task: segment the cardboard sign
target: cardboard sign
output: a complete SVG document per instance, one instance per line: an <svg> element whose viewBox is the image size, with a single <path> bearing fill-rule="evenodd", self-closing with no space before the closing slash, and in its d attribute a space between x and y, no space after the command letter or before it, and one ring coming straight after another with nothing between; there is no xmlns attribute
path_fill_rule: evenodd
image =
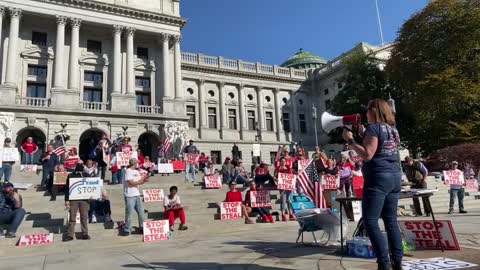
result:
<svg viewBox="0 0 480 270"><path fill-rule="evenodd" d="M407 242L415 242L417 250L440 250L442 244L445 250L460 250L460 247L456 238L456 236L450 220L437 220L437 225L439 232L437 235L433 221L429 220L399 220L398 223L401 230Z"/></svg>
<svg viewBox="0 0 480 270"><path fill-rule="evenodd" d="M271 201L269 191L261 190L257 190L259 191L251 191L250 194L250 203L251 207L271 207Z"/></svg>
<svg viewBox="0 0 480 270"><path fill-rule="evenodd" d="M199 155L195 153L184 153L185 162L188 164L196 164L198 160Z"/></svg>
<svg viewBox="0 0 480 270"><path fill-rule="evenodd" d="M169 163L158 163L157 167L158 173L168 173L166 174L174 173L174 168L173 164Z"/></svg>
<svg viewBox="0 0 480 270"><path fill-rule="evenodd" d="M169 163L172 164L174 171L181 171L185 170L185 162L181 160L170 160Z"/></svg>
<svg viewBox="0 0 480 270"><path fill-rule="evenodd" d="M232 219L240 219L242 216L241 210L242 202L225 202L221 203L221 215L220 213L221 220Z"/></svg>
<svg viewBox="0 0 480 270"><path fill-rule="evenodd" d="M25 246L40 245L53 243L53 233L45 233L41 234L34 234L22 235L19 240L17 245L20 246Z"/></svg>
<svg viewBox="0 0 480 270"><path fill-rule="evenodd" d="M253 156L255 157L259 157L261 156L260 145L261 144L253 144L252 146Z"/></svg>
<svg viewBox="0 0 480 270"><path fill-rule="evenodd" d="M169 229L169 221L167 220L158 220L154 221L144 221L143 226L144 233L143 234L143 240L144 242L148 242L166 240L170 240L172 235Z"/></svg>
<svg viewBox="0 0 480 270"><path fill-rule="evenodd" d="M164 200L164 190L162 189L145 189L144 191L143 189L144 202L163 202Z"/></svg>
<svg viewBox="0 0 480 270"><path fill-rule="evenodd" d="M351 150L347 151L345 151L341 152L342 156L343 156L355 163L359 163L363 162L363 159L360 157L358 155L355 151ZM350 152L352 152L352 156L350 156Z"/></svg>
<svg viewBox="0 0 480 270"><path fill-rule="evenodd" d="M53 183L53 185L65 185L69 174L68 172L54 172Z"/></svg>
<svg viewBox="0 0 480 270"><path fill-rule="evenodd" d="M116 159L117 165L118 167L127 166L129 165L129 160L132 158L137 158L137 153L136 151L132 151L130 152L117 152L116 155Z"/></svg>
<svg viewBox="0 0 480 270"><path fill-rule="evenodd" d="M219 175L215 174L214 175L206 176L204 177L205 187L205 188L218 189L222 187L222 183L221 178Z"/></svg>
<svg viewBox="0 0 480 270"><path fill-rule="evenodd" d="M362 215L362 210L361 201L352 201L352 207L354 219L354 221L359 221L361 219Z"/></svg>
<svg viewBox="0 0 480 270"><path fill-rule="evenodd" d="M340 184L340 181L338 177L334 175L325 174L322 176L322 180L321 184L323 189L338 189Z"/></svg>
<svg viewBox="0 0 480 270"><path fill-rule="evenodd" d="M28 172L35 172L36 174L37 170L37 165L21 165L21 171Z"/></svg>
<svg viewBox="0 0 480 270"><path fill-rule="evenodd" d="M479 265L466 262L452 259L441 257L435 257L437 258L421 259L409 261L403 261L402 264L404 270L440 270L457 269L461 269L475 267Z"/></svg>
<svg viewBox="0 0 480 270"><path fill-rule="evenodd" d="M69 200L83 200L96 199L100 199L102 195L101 192L101 188L103 185L103 181L97 177L92 178L70 178L69 189Z"/></svg>
<svg viewBox="0 0 480 270"><path fill-rule="evenodd" d="M308 166L311 161L310 159L305 159L301 160L298 160L298 173L303 172L304 169Z"/></svg>
<svg viewBox="0 0 480 270"><path fill-rule="evenodd" d="M294 191L296 186L296 175L292 174L282 173L278 173L277 184L277 189L282 190L289 190Z"/></svg>
<svg viewBox="0 0 480 270"><path fill-rule="evenodd" d="M465 179L466 185L466 189L478 191L479 187L478 181L475 179L467 179L466 181Z"/></svg>
<svg viewBox="0 0 480 270"><path fill-rule="evenodd" d="M450 185L462 185L465 183L464 178L463 172L459 170L450 170L446 171L443 171L444 179L445 184Z"/></svg>
<svg viewBox="0 0 480 270"><path fill-rule="evenodd" d="M79 161L79 157L77 156L73 157L71 157L67 158L64 162L64 166L67 168L71 168L75 167L78 161Z"/></svg>
<svg viewBox="0 0 480 270"><path fill-rule="evenodd" d="M2 150L1 148L2 160L4 162L15 162L20 160L20 157L19 152L17 148L3 148Z"/></svg>

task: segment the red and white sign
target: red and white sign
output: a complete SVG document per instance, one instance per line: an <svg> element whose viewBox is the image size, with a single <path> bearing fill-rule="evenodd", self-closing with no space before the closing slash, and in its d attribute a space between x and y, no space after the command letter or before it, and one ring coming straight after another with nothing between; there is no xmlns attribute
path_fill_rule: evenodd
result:
<svg viewBox="0 0 480 270"><path fill-rule="evenodd" d="M225 202L221 203L221 215L220 213L221 220L232 219L240 219L242 215L241 210L242 202Z"/></svg>
<svg viewBox="0 0 480 270"><path fill-rule="evenodd" d="M185 170L185 162L181 160L170 160L169 163L172 164L174 172L175 171L181 171Z"/></svg>
<svg viewBox="0 0 480 270"><path fill-rule="evenodd" d="M145 189L144 191L143 189L144 202L156 202L160 201L163 202L164 200L164 190L162 189Z"/></svg>
<svg viewBox="0 0 480 270"><path fill-rule="evenodd" d="M353 176L352 185L353 183L353 188L354 190L359 189L363 189L364 183L364 177L362 176Z"/></svg>
<svg viewBox="0 0 480 270"><path fill-rule="evenodd" d="M436 231L433 221L429 220L399 220L398 223L406 241L415 242L417 250L440 250L442 244L445 250L461 250L450 220L437 220L438 234Z"/></svg>
<svg viewBox="0 0 480 270"><path fill-rule="evenodd" d="M137 151L123 152L120 151L116 153L116 159L117 165L118 167L127 166L129 165L129 162L131 158L137 158Z"/></svg>
<svg viewBox="0 0 480 270"><path fill-rule="evenodd" d="M138 170L139 172L141 177L146 177L147 176L149 172L146 170L140 169Z"/></svg>
<svg viewBox="0 0 480 270"><path fill-rule="evenodd" d="M479 187L478 181L475 179L467 179L466 181L465 179L466 185L466 189L478 191Z"/></svg>
<svg viewBox="0 0 480 270"><path fill-rule="evenodd" d="M311 160L309 159L300 159L302 160L298 160L298 172L303 172L303 171L309 164Z"/></svg>
<svg viewBox="0 0 480 270"><path fill-rule="evenodd" d="M196 164L198 160L199 155L195 153L184 153L184 157L187 164Z"/></svg>
<svg viewBox="0 0 480 270"><path fill-rule="evenodd" d="M64 166L68 168L70 168L75 167L77 162L79 161L79 157L77 156L73 157L71 157L67 158L64 162Z"/></svg>
<svg viewBox="0 0 480 270"><path fill-rule="evenodd" d="M221 188L222 184L221 178L219 175L213 174L215 175L206 176L204 177L205 187L206 188L213 189L217 189Z"/></svg>
<svg viewBox="0 0 480 270"><path fill-rule="evenodd" d="M48 244L53 243L53 233L44 233L42 234L34 234L22 235L19 240L17 245L20 246L28 246L37 245Z"/></svg>
<svg viewBox="0 0 480 270"><path fill-rule="evenodd" d="M271 201L269 191L261 190L257 190L259 191L250 191L250 203L251 207L271 207Z"/></svg>
<svg viewBox="0 0 480 270"><path fill-rule="evenodd" d="M343 156L355 163L359 163L363 162L363 159L360 157L358 155L355 151L351 150L347 151L344 151L341 153L342 155Z"/></svg>
<svg viewBox="0 0 480 270"><path fill-rule="evenodd" d="M463 172L457 169L458 170L453 170L443 171L444 178L445 184L450 185L463 185L465 182Z"/></svg>
<svg viewBox="0 0 480 270"><path fill-rule="evenodd" d="M35 172L36 174L37 170L37 165L21 165L20 169L22 170L20 171L29 172Z"/></svg>
<svg viewBox="0 0 480 270"><path fill-rule="evenodd" d="M169 229L169 221L167 220L157 220L155 221L144 221L143 226L144 233L143 234L143 238L144 242L148 242L166 240L170 240L171 238L171 233Z"/></svg>
<svg viewBox="0 0 480 270"><path fill-rule="evenodd" d="M337 176L328 174L324 174L322 177L321 183L322 189L330 189L330 190L339 188L340 180Z"/></svg>
<svg viewBox="0 0 480 270"><path fill-rule="evenodd" d="M295 190L296 182L296 175L292 174L282 173L278 173L277 184L277 189L282 190L288 190L293 191Z"/></svg>

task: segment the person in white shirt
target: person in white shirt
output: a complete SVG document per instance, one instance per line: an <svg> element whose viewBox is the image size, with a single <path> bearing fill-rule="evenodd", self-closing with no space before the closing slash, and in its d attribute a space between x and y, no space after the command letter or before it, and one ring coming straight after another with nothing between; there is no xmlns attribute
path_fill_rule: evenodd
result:
<svg viewBox="0 0 480 270"><path fill-rule="evenodd" d="M129 236L132 227L131 222L131 216L133 211L135 210L138 216L139 227L140 227L143 234L144 209L142 200L140 194L139 186L144 184L144 183L148 182L149 176L148 174L141 176L139 171L137 170L138 162L137 158L133 158L129 160L129 165L125 172L124 190L125 202L125 226L123 231L122 236Z"/></svg>
<svg viewBox="0 0 480 270"><path fill-rule="evenodd" d="M174 231L174 222L176 218L179 218L181 223L178 230L186 230L189 228L185 225L186 221L185 214L180 198L177 194L178 188L175 186L170 186L170 194L164 198L165 217L169 219L170 231Z"/></svg>

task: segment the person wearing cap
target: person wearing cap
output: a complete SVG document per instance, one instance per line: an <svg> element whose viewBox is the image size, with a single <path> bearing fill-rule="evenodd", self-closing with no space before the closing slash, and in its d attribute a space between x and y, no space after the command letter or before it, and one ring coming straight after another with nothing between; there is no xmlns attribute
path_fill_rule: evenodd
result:
<svg viewBox="0 0 480 270"><path fill-rule="evenodd" d="M267 163L264 161L262 161L259 166L255 169L255 175L254 180L258 187L259 186L261 188L264 186L267 181L271 184L273 181L274 180L272 176L269 171Z"/></svg>
<svg viewBox="0 0 480 270"><path fill-rule="evenodd" d="M448 214L452 214L454 211L454 203L455 197L457 197L459 206L459 213L464 214L468 213L464 208L464 201L465 191L464 187L465 183L464 181L464 185L450 185L450 192L449 209ZM450 170L456 171L460 174L464 174L463 173L462 171L458 169L458 165L459 165L457 161L453 161L450 166Z"/></svg>
<svg viewBox="0 0 480 270"><path fill-rule="evenodd" d="M14 186L11 182L7 182L3 184L3 189L0 193L0 225L5 224L9 225L6 232L5 237L8 238L16 238L16 232L22 221L25 215L25 211L22 207L22 199L20 195L14 190ZM0 229L0 236L4 235L3 229Z"/></svg>
<svg viewBox="0 0 480 270"><path fill-rule="evenodd" d="M185 162L185 182L189 182L193 183L197 180L195 178L196 170L196 165L195 163L191 164L189 162ZM189 140L189 144L183 149L184 157L185 155L186 154L198 154L199 152L197 148L194 144L194 140Z"/></svg>
<svg viewBox="0 0 480 270"><path fill-rule="evenodd" d="M64 163L65 168L69 171L73 171L77 163L80 159L80 158L77 154L77 148L75 147L71 147L67 153Z"/></svg>
<svg viewBox="0 0 480 270"><path fill-rule="evenodd" d="M12 174L12 167L15 162L16 161L3 161L0 168L0 180L1 182L3 178L5 182L9 182ZM4 148L12 148L11 145L11 140L10 138L6 138L4 141Z"/></svg>
<svg viewBox="0 0 480 270"><path fill-rule="evenodd" d="M144 208L139 187L149 181L149 173L142 176L137 168L138 168L138 159L132 157L129 161L129 165L125 172L124 190L125 204L125 226L121 236L129 236L132 228L131 219L132 211L136 211L138 217L138 221L140 229L143 234Z"/></svg>
<svg viewBox="0 0 480 270"><path fill-rule="evenodd" d="M34 158L34 154L38 151L39 148L35 142L33 142L33 138L32 137L28 137L26 141L22 144L20 148L23 153L24 153L25 160L25 164L29 165L34 163L33 158Z"/></svg>
<svg viewBox="0 0 480 270"><path fill-rule="evenodd" d="M248 173L244 166L243 165L243 160L239 159L238 161L237 159L237 165L235 168L235 174L234 178L236 182L237 183L245 185L248 181Z"/></svg>
<svg viewBox="0 0 480 270"><path fill-rule="evenodd" d="M223 182L228 184L232 179L235 175L235 168L232 163L230 157L226 157L224 162L222 166L221 173L223 177Z"/></svg>
<svg viewBox="0 0 480 270"><path fill-rule="evenodd" d="M404 172L409 182L411 182L414 184L410 188L419 189L427 189L427 181L428 171L422 162L414 160L410 157L408 155L405 159ZM414 208L416 216L423 216L422 211L419 200L418 198L413 198ZM431 211L428 207L428 198L422 197L422 200L425 210L427 216L430 216Z"/></svg>

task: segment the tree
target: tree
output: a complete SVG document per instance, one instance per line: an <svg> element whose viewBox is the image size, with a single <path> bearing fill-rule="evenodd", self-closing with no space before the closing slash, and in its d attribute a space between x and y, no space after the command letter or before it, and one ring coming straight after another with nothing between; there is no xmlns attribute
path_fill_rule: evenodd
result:
<svg viewBox="0 0 480 270"><path fill-rule="evenodd" d="M414 15L402 26L386 68L397 102L399 126L403 139L414 152L419 151L426 155L438 149L462 143L479 143L480 117L478 113L480 107L480 0L438 0L430 2L421 12Z"/></svg>

